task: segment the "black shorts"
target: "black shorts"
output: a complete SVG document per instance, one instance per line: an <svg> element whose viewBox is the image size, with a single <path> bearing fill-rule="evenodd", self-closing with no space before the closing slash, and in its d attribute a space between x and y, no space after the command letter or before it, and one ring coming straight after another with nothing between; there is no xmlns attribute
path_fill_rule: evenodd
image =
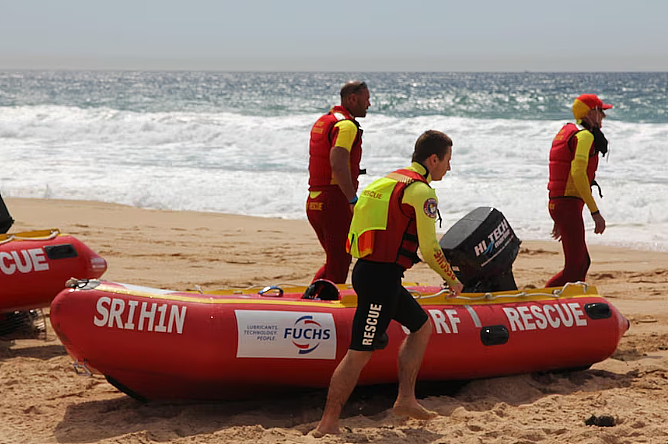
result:
<svg viewBox="0 0 668 444"><path fill-rule="evenodd" d="M395 320L413 332L419 330L428 319L427 314L413 297L401 284L404 269L395 263L379 263L358 259L352 272L352 283L358 298L357 307L353 321L350 349L361 351L372 351L377 348L382 348L380 345L391 320Z"/></svg>

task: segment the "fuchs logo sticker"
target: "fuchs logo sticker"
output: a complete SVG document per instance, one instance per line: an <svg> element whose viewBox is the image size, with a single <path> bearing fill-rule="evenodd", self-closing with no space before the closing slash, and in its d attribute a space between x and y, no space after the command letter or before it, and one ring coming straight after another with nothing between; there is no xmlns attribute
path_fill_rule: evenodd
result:
<svg viewBox="0 0 668 444"><path fill-rule="evenodd" d="M292 328L285 329L284 334L285 338L291 337L293 343L298 350L300 355L314 352L320 345L322 340L329 340L331 331L322 327L320 323L314 320L312 315L304 315L297 320Z"/></svg>
<svg viewBox="0 0 668 444"><path fill-rule="evenodd" d="M235 310L238 337L237 352L237 357L270 358L323 359L335 359L336 353L336 329L333 317L330 313L318 313L256 310Z"/></svg>
<svg viewBox="0 0 668 444"><path fill-rule="evenodd" d="M431 198L425 201L423 206L424 212L428 217L433 218L435 219L437 214L437 202L435 199Z"/></svg>

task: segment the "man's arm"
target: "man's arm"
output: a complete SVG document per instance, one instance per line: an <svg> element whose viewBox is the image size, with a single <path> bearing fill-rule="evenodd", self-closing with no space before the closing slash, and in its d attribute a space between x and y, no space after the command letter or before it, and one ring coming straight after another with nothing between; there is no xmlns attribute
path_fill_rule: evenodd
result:
<svg viewBox="0 0 668 444"><path fill-rule="evenodd" d="M345 148L338 146L334 146L330 151L330 163L334 180L349 201L353 199L356 194L351 175L349 162L350 156L350 152Z"/></svg>
<svg viewBox="0 0 668 444"><path fill-rule="evenodd" d="M591 191L591 185L587 173L587 168L589 160L589 153L594 142L594 136L588 131L582 131L576 134L576 138L577 144L574 158L571 164L571 177L580 197L583 199L589 210L595 223L594 233L598 234L602 234L606 226L605 220L599 211L596 203Z"/></svg>
<svg viewBox="0 0 668 444"><path fill-rule="evenodd" d="M334 125L332 136L333 147L330 151L330 164L334 181L340 188L349 201L353 200L356 195L356 191L350 169L350 153L358 131L357 127L351 120L341 120Z"/></svg>
<svg viewBox="0 0 668 444"><path fill-rule="evenodd" d="M454 273L449 264L441 248L436 235L435 226L435 221L437 213L437 201L435 193L430 187L422 183L416 183L406 188L404 195L403 202L413 207L415 212L419 246L422 257L427 264L437 273L440 275L456 295L462 292L463 286Z"/></svg>
<svg viewBox="0 0 668 444"><path fill-rule="evenodd" d="M591 191L591 184L587 175L587 169L589 158L589 153L594 140L593 135L588 131L582 131L576 134L576 141L577 141L574 159L572 159L570 173L574 185L577 190L579 195L584 201L591 213L596 213L598 209Z"/></svg>

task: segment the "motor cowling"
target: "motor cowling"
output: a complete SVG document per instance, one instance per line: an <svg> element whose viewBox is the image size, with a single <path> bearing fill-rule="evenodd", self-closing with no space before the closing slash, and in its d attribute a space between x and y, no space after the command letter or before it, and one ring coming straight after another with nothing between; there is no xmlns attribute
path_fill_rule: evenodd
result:
<svg viewBox="0 0 668 444"><path fill-rule="evenodd" d="M439 243L446 257L460 281L464 284L463 292L489 292L517 290L512 270L512 265L518 254L521 241L515 234L511 226L501 212L491 207L479 207L469 213L453 225L442 237Z"/></svg>

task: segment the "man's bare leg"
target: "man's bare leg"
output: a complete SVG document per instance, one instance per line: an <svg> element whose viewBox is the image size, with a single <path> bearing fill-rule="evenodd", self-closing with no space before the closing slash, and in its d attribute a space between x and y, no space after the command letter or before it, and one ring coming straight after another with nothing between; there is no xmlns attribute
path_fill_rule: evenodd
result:
<svg viewBox="0 0 668 444"><path fill-rule="evenodd" d="M393 408L394 414L425 420L432 419L438 416L437 412L428 410L418 403L415 393L415 386L417 377L427 345L431 336L432 329L431 322L427 321L419 330L414 333L409 334L402 344L399 351L398 358L398 378L399 382L397 398Z"/></svg>
<svg viewBox="0 0 668 444"><path fill-rule="evenodd" d="M352 350L348 351L333 373L330 383L325 407L322 418L313 433L314 437L321 437L327 434L340 434L339 419L342 409L356 385L362 370L371 358L373 352L369 352Z"/></svg>

